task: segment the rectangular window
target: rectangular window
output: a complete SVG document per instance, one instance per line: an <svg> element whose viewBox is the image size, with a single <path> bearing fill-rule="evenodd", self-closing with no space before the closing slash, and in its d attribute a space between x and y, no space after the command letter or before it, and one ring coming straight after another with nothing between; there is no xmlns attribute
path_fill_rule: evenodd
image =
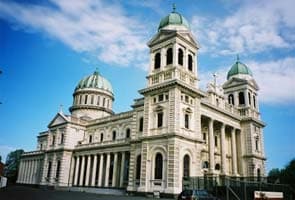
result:
<svg viewBox="0 0 295 200"><path fill-rule="evenodd" d="M52 138L52 146L56 145L55 144L55 135L53 135Z"/></svg>
<svg viewBox="0 0 295 200"><path fill-rule="evenodd" d="M60 145L61 144L65 143L64 142L64 133L61 133Z"/></svg>
<svg viewBox="0 0 295 200"><path fill-rule="evenodd" d="M82 95L79 95L79 104L82 104Z"/></svg>
<svg viewBox="0 0 295 200"><path fill-rule="evenodd" d="M59 159L57 162L56 176L57 180L59 178L60 174L61 161Z"/></svg>
<svg viewBox="0 0 295 200"><path fill-rule="evenodd" d="M206 133L203 133L203 139L205 142L206 145Z"/></svg>
<svg viewBox="0 0 295 200"><path fill-rule="evenodd" d="M97 96L97 105L101 104L100 103L100 96Z"/></svg>
<svg viewBox="0 0 295 200"><path fill-rule="evenodd" d="M91 95L91 104L94 104L94 95Z"/></svg>
<svg viewBox="0 0 295 200"><path fill-rule="evenodd" d="M52 163L50 160L48 163L48 164L47 178L50 178L51 171Z"/></svg>
<svg viewBox="0 0 295 200"><path fill-rule="evenodd" d="M257 138L255 138L255 147L256 151L259 151L259 139Z"/></svg>
<svg viewBox="0 0 295 200"><path fill-rule="evenodd" d="M91 135L89 135L89 143L92 143L93 136Z"/></svg>
<svg viewBox="0 0 295 200"><path fill-rule="evenodd" d="M159 94L159 102L163 101L164 97L162 93L160 96Z"/></svg>
<svg viewBox="0 0 295 200"><path fill-rule="evenodd" d="M167 100L169 100L169 95L167 93L165 96L166 101Z"/></svg>
<svg viewBox="0 0 295 200"><path fill-rule="evenodd" d="M157 127L159 128L163 126L163 112L159 112L157 115Z"/></svg>
<svg viewBox="0 0 295 200"><path fill-rule="evenodd" d="M215 147L218 147L218 138L219 137L215 136Z"/></svg>
<svg viewBox="0 0 295 200"><path fill-rule="evenodd" d="M186 95L185 98L185 102L188 103L189 103L189 96Z"/></svg>
<svg viewBox="0 0 295 200"><path fill-rule="evenodd" d="M85 99L84 104L87 104L88 95L85 95Z"/></svg>
<svg viewBox="0 0 295 200"><path fill-rule="evenodd" d="M139 132L142 132L143 130L143 117L141 117L139 121Z"/></svg>

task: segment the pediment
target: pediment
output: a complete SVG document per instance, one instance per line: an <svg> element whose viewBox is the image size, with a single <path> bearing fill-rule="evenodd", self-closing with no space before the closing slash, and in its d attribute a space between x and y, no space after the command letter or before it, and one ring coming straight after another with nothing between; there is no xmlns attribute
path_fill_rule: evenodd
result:
<svg viewBox="0 0 295 200"><path fill-rule="evenodd" d="M57 113L55 117L53 119L49 124L48 127L52 127L57 125L62 124L69 122L67 118L63 114L59 113Z"/></svg>
<svg viewBox="0 0 295 200"><path fill-rule="evenodd" d="M167 40L173 37L178 37L182 39L187 41L193 45L197 48L199 48L199 46L192 34L189 32L185 32L169 31L170 32L166 31L168 32L160 32L155 35L148 43L149 48L150 47L155 45L165 40Z"/></svg>
<svg viewBox="0 0 295 200"><path fill-rule="evenodd" d="M248 80L237 78L233 77L235 78L232 78L224 83L222 87L225 89L226 88L234 87L235 86L239 85L248 84L255 88L257 91L259 88L255 80L254 79Z"/></svg>

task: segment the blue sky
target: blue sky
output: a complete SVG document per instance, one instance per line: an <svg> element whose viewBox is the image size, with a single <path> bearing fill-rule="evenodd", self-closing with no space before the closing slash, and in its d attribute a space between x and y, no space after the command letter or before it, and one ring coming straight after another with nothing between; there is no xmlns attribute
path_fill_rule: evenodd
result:
<svg viewBox="0 0 295 200"><path fill-rule="evenodd" d="M259 96L261 116L267 125L264 132L268 170L275 167L282 168L290 160L295 157L295 89L295 23L294 1L290 0L275 1L263 0L259 1L221 0L212 1L178 0L109 1L89 0L82 1L54 0L0 0L0 68L3 72L0 76L0 142L0 154L4 160L8 152L20 148L27 151L36 149L36 137L39 132L46 130L48 124L58 111L61 103L66 114L72 103L72 94L76 85L81 78L92 73L97 68L113 85L115 96L114 110L116 113L129 110L134 98L139 98L138 90L146 86L146 79L149 57L149 51L146 44L156 32L160 19L172 11L172 3L176 3L177 9L189 22L193 33L201 46L198 57L200 87L205 90L207 85L212 79L212 73L217 72L219 85L224 82L227 71L236 59L236 54L240 54L240 59L251 68L260 87Z"/></svg>

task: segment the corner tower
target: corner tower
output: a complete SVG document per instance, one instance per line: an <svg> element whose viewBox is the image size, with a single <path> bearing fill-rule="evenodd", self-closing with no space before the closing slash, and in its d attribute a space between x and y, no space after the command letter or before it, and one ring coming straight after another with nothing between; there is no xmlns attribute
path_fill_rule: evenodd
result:
<svg viewBox="0 0 295 200"><path fill-rule="evenodd" d="M94 119L103 117L108 116L113 114L112 106L114 99L113 91L112 87L110 83L107 79L100 75L97 69L92 75L84 77L78 84L75 89L73 96L73 104L71 108L70 106L70 111L73 116L78 118L89 119Z"/></svg>

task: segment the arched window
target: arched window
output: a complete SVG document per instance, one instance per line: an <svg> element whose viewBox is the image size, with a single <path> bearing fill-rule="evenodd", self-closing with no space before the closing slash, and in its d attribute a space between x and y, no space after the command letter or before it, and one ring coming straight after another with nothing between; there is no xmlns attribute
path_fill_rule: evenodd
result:
<svg viewBox="0 0 295 200"><path fill-rule="evenodd" d="M189 177L190 175L190 159L189 155L185 155L183 161L183 177Z"/></svg>
<svg viewBox="0 0 295 200"><path fill-rule="evenodd" d="M130 130L129 127L126 131L126 138L130 138Z"/></svg>
<svg viewBox="0 0 295 200"><path fill-rule="evenodd" d="M154 63L155 61L154 65L154 69L159 69L161 65L161 54L160 53L156 53Z"/></svg>
<svg viewBox="0 0 295 200"><path fill-rule="evenodd" d="M189 71L193 71L193 59L191 55L188 55L188 69Z"/></svg>
<svg viewBox="0 0 295 200"><path fill-rule="evenodd" d="M256 107L256 99L254 95L253 97L253 103L255 109Z"/></svg>
<svg viewBox="0 0 295 200"><path fill-rule="evenodd" d="M217 163L215 166L215 170L220 170L220 164Z"/></svg>
<svg viewBox="0 0 295 200"><path fill-rule="evenodd" d="M185 119L184 118L185 122L185 128L189 129L189 114L186 113L184 117Z"/></svg>
<svg viewBox="0 0 295 200"><path fill-rule="evenodd" d="M104 139L103 133L101 133L100 138L100 142L103 142L103 137Z"/></svg>
<svg viewBox="0 0 295 200"><path fill-rule="evenodd" d="M209 162L208 161L204 161L203 164L203 166L201 166L205 169L208 169L209 167Z"/></svg>
<svg viewBox="0 0 295 200"><path fill-rule="evenodd" d="M141 167L141 155L138 155L136 161L136 180L139 180L140 179Z"/></svg>
<svg viewBox="0 0 295 200"><path fill-rule="evenodd" d="M245 103L245 101L244 92L239 92L239 105L244 105Z"/></svg>
<svg viewBox="0 0 295 200"><path fill-rule="evenodd" d="M230 94L228 97L228 103L234 105L234 98L233 94Z"/></svg>
<svg viewBox="0 0 295 200"><path fill-rule="evenodd" d="M259 167L257 170L257 181L260 181L261 177L261 171Z"/></svg>
<svg viewBox="0 0 295 200"><path fill-rule="evenodd" d="M173 62L173 52L172 48L170 48L167 50L166 61L166 65L172 64Z"/></svg>
<svg viewBox="0 0 295 200"><path fill-rule="evenodd" d="M161 154L159 153L157 153L155 159L155 177L153 178L158 179L162 179L163 175L163 159Z"/></svg>
<svg viewBox="0 0 295 200"><path fill-rule="evenodd" d="M142 116L139 120L139 132L142 132L143 130L143 118Z"/></svg>
<svg viewBox="0 0 295 200"><path fill-rule="evenodd" d="M249 105L251 105L251 93L249 91L248 94Z"/></svg>
<svg viewBox="0 0 295 200"><path fill-rule="evenodd" d="M114 141L116 138L116 131L113 131L112 134L112 140Z"/></svg>
<svg viewBox="0 0 295 200"><path fill-rule="evenodd" d="M178 63L179 65L183 65L183 50L182 49L178 49Z"/></svg>
<svg viewBox="0 0 295 200"><path fill-rule="evenodd" d="M159 128L163 126L163 112L159 112L158 114L157 112L157 127Z"/></svg>

